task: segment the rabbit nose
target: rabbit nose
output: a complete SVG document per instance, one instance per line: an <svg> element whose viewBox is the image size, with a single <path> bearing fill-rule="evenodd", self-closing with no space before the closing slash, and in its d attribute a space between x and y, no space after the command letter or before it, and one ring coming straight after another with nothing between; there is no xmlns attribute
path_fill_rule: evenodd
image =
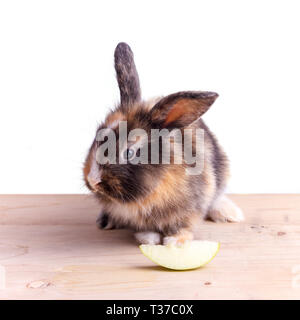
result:
<svg viewBox="0 0 300 320"><path fill-rule="evenodd" d="M92 189L96 189L97 186L100 182L101 184L101 179L96 179L96 180L93 178L89 176L88 177L88 182Z"/></svg>
<svg viewBox="0 0 300 320"><path fill-rule="evenodd" d="M88 182L92 189L96 189L97 186L100 182L101 184L101 175L102 171L97 168L93 166L92 167L87 177Z"/></svg>

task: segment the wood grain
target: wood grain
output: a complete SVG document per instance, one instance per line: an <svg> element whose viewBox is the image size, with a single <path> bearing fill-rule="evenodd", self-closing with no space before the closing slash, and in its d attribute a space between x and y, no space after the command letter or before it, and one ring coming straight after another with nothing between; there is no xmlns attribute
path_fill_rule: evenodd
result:
<svg viewBox="0 0 300 320"><path fill-rule="evenodd" d="M206 266L198 270L179 272L166 270L156 266L141 254L133 239L132 232L128 230L99 231L96 227L95 222L99 209L97 204L89 195L0 195L0 266L5 267L6 279L6 288L0 290L0 299L300 299L300 195L234 195L230 196L245 212L246 222L238 224L217 224L204 221L197 234L198 239L217 240L221 242L221 249L215 259Z"/></svg>

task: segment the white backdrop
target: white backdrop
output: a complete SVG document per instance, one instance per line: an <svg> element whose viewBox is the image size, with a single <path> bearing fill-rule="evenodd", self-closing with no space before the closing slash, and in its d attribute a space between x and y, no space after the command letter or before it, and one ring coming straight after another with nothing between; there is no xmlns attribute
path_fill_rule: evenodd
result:
<svg viewBox="0 0 300 320"><path fill-rule="evenodd" d="M232 177L229 187L231 193L273 193L300 192L299 110L300 106L300 1L237 1L165 1L63 1L0 1L0 141L1 145L0 172L0 193L81 193L86 191L82 181L81 167L87 150L93 138L97 124L104 119L106 111L118 101L119 97L113 66L113 50L119 41L128 42L134 51L144 97L171 93L181 90L207 90L219 92L220 97L204 117L207 123L216 134L230 157L232 166Z"/></svg>

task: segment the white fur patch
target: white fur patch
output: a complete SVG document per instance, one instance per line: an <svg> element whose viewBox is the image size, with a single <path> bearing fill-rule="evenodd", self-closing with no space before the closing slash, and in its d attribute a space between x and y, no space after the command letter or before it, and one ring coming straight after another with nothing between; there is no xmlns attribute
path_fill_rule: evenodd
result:
<svg viewBox="0 0 300 320"><path fill-rule="evenodd" d="M159 233L155 232L145 231L147 232L136 232L134 235L137 241L141 244L148 244L153 245L160 244L161 242L161 236Z"/></svg>
<svg viewBox="0 0 300 320"><path fill-rule="evenodd" d="M95 150L93 150L90 170L88 174L87 179L92 189L94 189L97 184L101 182L101 177L102 171L100 170L96 161L95 152Z"/></svg>
<svg viewBox="0 0 300 320"><path fill-rule="evenodd" d="M221 196L220 198L216 200L209 212L208 215L213 221L218 222L240 222L244 220L244 215L241 209L233 203L230 199L225 196Z"/></svg>

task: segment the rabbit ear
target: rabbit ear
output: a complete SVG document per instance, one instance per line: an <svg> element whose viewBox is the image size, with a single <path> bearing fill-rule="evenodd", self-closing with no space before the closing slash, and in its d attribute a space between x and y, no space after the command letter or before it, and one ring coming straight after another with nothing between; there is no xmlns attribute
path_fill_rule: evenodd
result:
<svg viewBox="0 0 300 320"><path fill-rule="evenodd" d="M137 102L141 100L141 92L140 88L139 77L135 66L133 54L128 44L124 43L119 43L116 48L114 53L115 63L115 68L117 76L118 85L119 85L121 101L121 105L127 105L131 103Z"/></svg>
<svg viewBox="0 0 300 320"><path fill-rule="evenodd" d="M163 98L153 107L151 111L151 115L152 121L156 123L162 127L176 127L178 128L187 126L197 119L206 112L216 99L218 96L218 94L213 92L197 91L188 91L184 92L180 92L172 94Z"/></svg>

